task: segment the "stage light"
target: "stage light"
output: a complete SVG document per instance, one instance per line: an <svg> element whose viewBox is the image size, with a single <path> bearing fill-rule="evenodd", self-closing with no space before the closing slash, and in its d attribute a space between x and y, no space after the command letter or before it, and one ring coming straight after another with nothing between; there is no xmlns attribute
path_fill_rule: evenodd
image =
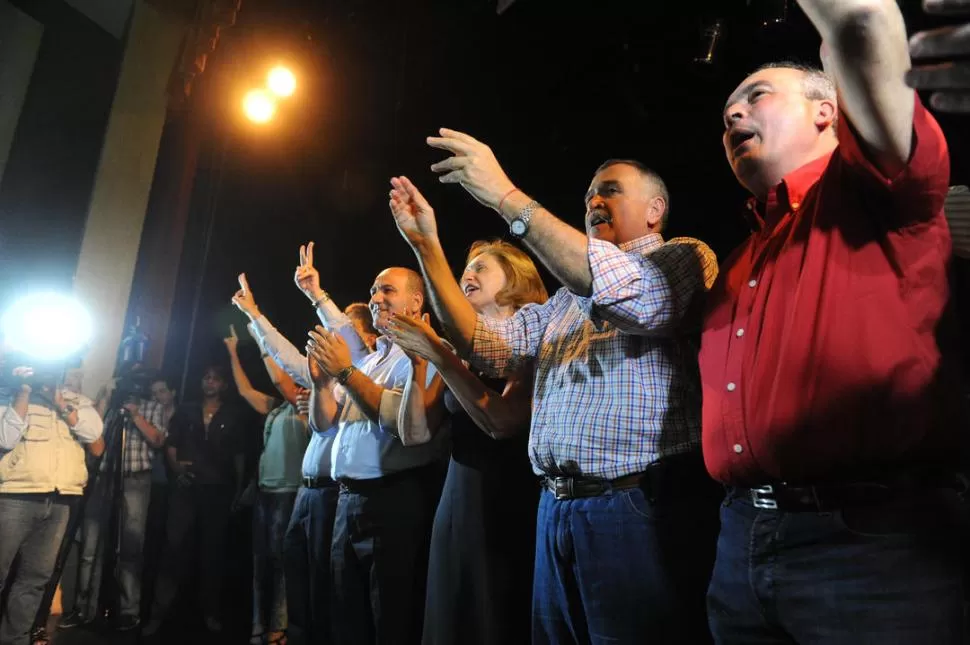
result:
<svg viewBox="0 0 970 645"><path fill-rule="evenodd" d="M265 123L271 120L275 113L276 107L275 103L266 91L259 89L254 89L247 93L243 101L243 108L246 115L250 120L256 123Z"/></svg>
<svg viewBox="0 0 970 645"><path fill-rule="evenodd" d="M82 305L67 295L50 292L33 294L14 303L3 315L0 324L6 346L11 350L41 361L52 361L72 357L82 350L91 339L93 327L90 315Z"/></svg>
<svg viewBox="0 0 970 645"><path fill-rule="evenodd" d="M269 72L267 80L267 86L272 93L280 97L289 97L294 93L296 86L296 79L292 72L288 69L278 65Z"/></svg>

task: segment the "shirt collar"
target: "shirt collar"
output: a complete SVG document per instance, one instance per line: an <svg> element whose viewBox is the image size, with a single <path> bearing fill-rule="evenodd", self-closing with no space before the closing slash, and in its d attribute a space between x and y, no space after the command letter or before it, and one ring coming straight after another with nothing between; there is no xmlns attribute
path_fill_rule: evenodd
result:
<svg viewBox="0 0 970 645"><path fill-rule="evenodd" d="M642 237L619 244L618 247L621 251L628 253L634 253L644 254L662 246L664 242L662 235L659 233L650 233Z"/></svg>
<svg viewBox="0 0 970 645"><path fill-rule="evenodd" d="M829 152L785 175L781 181L771 189L763 203L752 197L747 200L747 220L753 230L759 231L766 226L772 226L779 221L784 214L799 210L808 191L816 184L828 165L833 153Z"/></svg>
<svg viewBox="0 0 970 645"><path fill-rule="evenodd" d="M393 341L389 337L385 336L381 336L377 338L376 343L377 354L382 358L386 357L386 356L390 351L393 346Z"/></svg>

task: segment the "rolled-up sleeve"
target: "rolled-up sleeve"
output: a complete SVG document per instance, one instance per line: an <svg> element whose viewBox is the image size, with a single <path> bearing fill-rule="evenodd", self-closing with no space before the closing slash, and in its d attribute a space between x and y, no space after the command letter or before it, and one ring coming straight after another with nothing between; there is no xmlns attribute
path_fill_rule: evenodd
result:
<svg viewBox="0 0 970 645"><path fill-rule="evenodd" d="M79 419L77 424L71 429L76 438L83 444L89 444L95 442L102 436L103 430L103 420L92 405L82 404L77 409Z"/></svg>
<svg viewBox="0 0 970 645"><path fill-rule="evenodd" d="M27 427L26 421L19 416L12 406L2 406L0 416L0 450L5 451L9 451L13 449L21 439L26 431Z"/></svg>
<svg viewBox="0 0 970 645"><path fill-rule="evenodd" d="M633 335L663 335L676 330L698 294L702 293L712 284L717 272L716 256L705 243L689 238L678 238L667 242L649 254L628 253L609 243L594 239L589 240L589 260L593 280L591 299L595 309L595 316L613 324L622 332Z"/></svg>
<svg viewBox="0 0 970 645"><path fill-rule="evenodd" d="M257 341L271 358L299 385L306 388L311 388L311 381L306 356L277 330L265 317L261 315L251 323L256 336Z"/></svg>
<svg viewBox="0 0 970 645"><path fill-rule="evenodd" d="M513 316L507 319L497 319L478 315L471 353L469 359L471 363L490 377L500 377L516 371L523 363L536 357L545 331L554 312L569 295L562 289L544 304L530 304L523 307Z"/></svg>

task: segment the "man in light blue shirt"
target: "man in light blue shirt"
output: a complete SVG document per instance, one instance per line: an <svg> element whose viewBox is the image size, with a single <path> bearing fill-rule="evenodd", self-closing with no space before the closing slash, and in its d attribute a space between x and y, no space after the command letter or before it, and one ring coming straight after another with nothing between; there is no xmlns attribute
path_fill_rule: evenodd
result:
<svg viewBox="0 0 970 645"><path fill-rule="evenodd" d="M311 336L308 352L314 389L311 398L311 421L318 427L338 426L332 454L332 477L341 485L331 553L334 605L340 620L335 622L335 641L338 645L414 643L420 642L429 537L437 490L447 433L438 432L430 443L405 448L398 437L398 414L405 384L413 368L411 359L385 336L378 338L377 351L356 363L343 337L318 326ZM375 329L383 333L393 316L420 317L425 302L422 277L408 268L391 268L379 273L371 289L370 307ZM441 387L431 387L425 410L430 423L441 422ZM339 383L332 390L317 384L326 384L328 376ZM429 382L434 380L433 368L429 367Z"/></svg>
<svg viewBox="0 0 970 645"><path fill-rule="evenodd" d="M311 424L312 434L302 462L302 484L297 494L292 515L284 537L283 552L289 620L288 636L295 645L329 642L331 629L330 602L330 547L338 493L337 484L331 478L331 451L337 430L335 425L321 428ZM356 361L362 360L371 351L363 339L375 335L368 319L363 326L356 316L347 315L365 306L356 302L343 313L320 287L318 271L313 267L312 242L305 248L301 248L300 264L297 268L295 278L297 285L310 301L319 319L327 328L343 337ZM240 288L232 301L250 320L249 331L257 342L264 358L271 358L302 387L311 388L311 379L306 357L289 340L285 338L259 310L244 274L240 278Z"/></svg>

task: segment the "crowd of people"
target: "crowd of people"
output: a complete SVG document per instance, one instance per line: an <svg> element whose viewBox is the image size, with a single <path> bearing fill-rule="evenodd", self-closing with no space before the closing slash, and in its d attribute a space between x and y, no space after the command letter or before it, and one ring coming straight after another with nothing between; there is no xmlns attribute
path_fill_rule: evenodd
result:
<svg viewBox="0 0 970 645"><path fill-rule="evenodd" d="M140 587L153 595L143 637L161 635L195 556L199 564L199 605L209 632L222 632L221 591L231 510L252 504L252 643L482 645L844 643L966 643L967 434L948 280L951 241L944 212L949 180L948 146L941 129L912 87L939 91L929 100L936 108L970 112L962 62L911 69L911 57L968 54L967 26L907 37L899 7L890 0L799 1L823 39L821 70L786 62L765 65L742 80L723 105L723 147L734 174L747 192L751 236L721 263L700 239L663 237L673 201L662 177L638 160L611 158L598 167L585 194L585 233L570 227L509 179L489 146L467 134L444 128L426 144L447 154L431 170L501 216L517 244L496 240L475 241L456 280L440 242L435 210L410 178L392 177L388 208L419 269L387 266L374 277L368 302L339 307L321 285L312 242L301 248L294 281L320 320L302 341L287 340L262 313L243 273L231 302L244 314L276 393L257 391L239 361L235 328L226 339L232 375L213 365L202 378L202 403L177 406L163 377L151 383L152 400L124 402L119 425L94 401L56 387L42 400L24 383L0 409L0 575L11 581L0 627L0 645L27 644L71 510L91 474L119 468L125 482L113 505L123 509L117 572L119 630L139 627ZM87 503L82 515L76 601L60 625L67 629L96 619L106 503ZM172 481L156 580L141 580L156 461L163 456ZM254 476L244 467L248 438L239 408L224 399L231 377L247 405L265 418ZM110 500L111 477L93 478L92 499ZM533 256L563 285L550 297Z"/></svg>

